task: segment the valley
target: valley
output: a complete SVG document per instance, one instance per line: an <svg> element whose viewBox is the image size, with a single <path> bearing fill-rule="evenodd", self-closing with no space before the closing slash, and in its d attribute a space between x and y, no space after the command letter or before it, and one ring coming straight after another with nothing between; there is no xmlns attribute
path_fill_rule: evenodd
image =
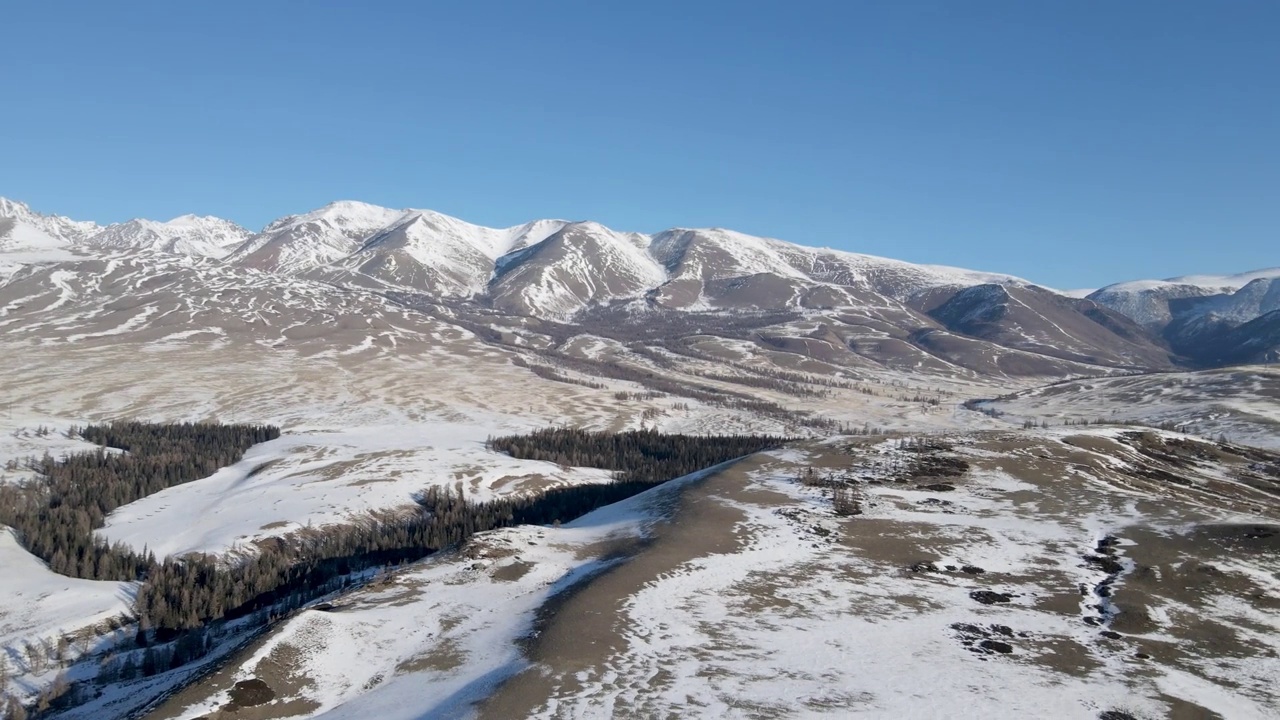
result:
<svg viewBox="0 0 1280 720"><path fill-rule="evenodd" d="M94 536L175 562L201 557L232 564L274 541L351 525L372 514L401 512L430 488L479 504L607 483L613 471L590 462L523 459L490 447L490 439L550 428L789 438L783 448L750 451L570 520L487 529L422 560L353 570L346 587L276 614L267 624L218 626L206 660L144 678L93 680L107 659L135 641L140 583L59 576L0 530L0 621L1 693L41 717L258 718L315 717L767 717L980 713L986 717L1240 717L1264 717L1276 703L1277 545L1280 529L1280 370L1273 363L1276 272L1107 287L1081 299L1011 277L811 248L715 229L626 234L595 224L542 219L508 229L482 228L432 212L340 203L275 221L257 234L212 217L95 226L0 200L0 484L38 482L28 459L94 450L69 428L121 420L269 425L282 431L222 468L113 508ZM94 687L74 706L38 707L58 685Z"/></svg>

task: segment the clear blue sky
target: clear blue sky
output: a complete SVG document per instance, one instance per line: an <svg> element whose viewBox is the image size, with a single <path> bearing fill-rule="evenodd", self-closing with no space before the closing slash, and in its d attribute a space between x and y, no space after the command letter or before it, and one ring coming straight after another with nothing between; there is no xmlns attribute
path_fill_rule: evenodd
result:
<svg viewBox="0 0 1280 720"><path fill-rule="evenodd" d="M507 226L542 216L597 220L617 229L654 231L673 226L721 226L813 245L1018 274L1058 288L1087 287L1123 279L1280 266L1280 2L1242 1L774 2L262 2L9 2L0 16L0 192L43 211L102 221L196 213L225 216L255 230L273 218L343 199L437 210L483 224Z"/></svg>

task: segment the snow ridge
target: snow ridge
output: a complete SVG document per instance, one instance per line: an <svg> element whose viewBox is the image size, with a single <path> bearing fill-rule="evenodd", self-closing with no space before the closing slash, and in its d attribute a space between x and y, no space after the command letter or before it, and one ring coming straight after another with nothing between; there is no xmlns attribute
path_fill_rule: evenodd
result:
<svg viewBox="0 0 1280 720"><path fill-rule="evenodd" d="M742 307L804 309L809 301L823 306L859 303L891 306L909 303L940 289L953 291L983 285L1030 288L1034 284L1014 276L902 261L827 248L817 248L720 229L676 228L650 235L618 232L593 222L538 220L507 228L482 227L432 210L388 208L357 201L339 201L306 213L282 217L255 234L225 219L185 215L163 223L141 219L105 226L35 213L22 203L0 198L0 218L19 228L0 233L0 249L86 249L99 252L154 252L212 258L233 265L285 275L455 297L488 297L497 307L566 321L587 307L649 298L667 306L692 310L712 310ZM1170 322L1169 301L1225 295L1248 289L1247 297L1205 304L1206 309L1239 323L1280 306L1280 295L1269 283L1280 278L1280 267L1228 276L1205 275L1117 284L1092 292L1088 297L1151 328ZM818 299L806 300L816 288L822 293Z"/></svg>

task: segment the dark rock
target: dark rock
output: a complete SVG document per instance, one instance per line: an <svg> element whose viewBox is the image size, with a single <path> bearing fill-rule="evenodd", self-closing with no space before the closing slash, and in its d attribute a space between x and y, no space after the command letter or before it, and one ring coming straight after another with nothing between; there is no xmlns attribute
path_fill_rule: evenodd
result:
<svg viewBox="0 0 1280 720"><path fill-rule="evenodd" d="M1013 648L1010 644L1000 641L987 639L989 640L983 640L979 645L983 648L995 652L1003 654L1008 654L1013 652Z"/></svg>
<svg viewBox="0 0 1280 720"><path fill-rule="evenodd" d="M1115 640L1118 640L1122 638L1121 634L1114 631L1107 630L1100 633L1103 637Z"/></svg>
<svg viewBox="0 0 1280 720"><path fill-rule="evenodd" d="M991 630L996 633L1008 637L1012 637L1014 634L1013 630L1009 627L1004 625L993 624L991 626Z"/></svg>
<svg viewBox="0 0 1280 720"><path fill-rule="evenodd" d="M936 483L934 484L917 486L918 489L939 492L947 492L956 490L954 486L946 483Z"/></svg>
<svg viewBox="0 0 1280 720"><path fill-rule="evenodd" d="M256 678L237 682L230 693L231 704L241 707L251 707L267 703L275 698L275 693L263 680Z"/></svg>
<svg viewBox="0 0 1280 720"><path fill-rule="evenodd" d="M1006 603L1010 602L1013 596L1010 594L996 592L988 590L980 590L969 593L971 598L983 604L989 605L999 603Z"/></svg>
<svg viewBox="0 0 1280 720"><path fill-rule="evenodd" d="M974 575L982 574L986 572L983 568L977 566L971 565L964 565L961 569L963 573Z"/></svg>
<svg viewBox="0 0 1280 720"><path fill-rule="evenodd" d="M921 561L923 562L918 562L910 566L910 570L913 572L938 572L938 568L933 563Z"/></svg>
<svg viewBox="0 0 1280 720"><path fill-rule="evenodd" d="M1145 660L1150 659L1151 656L1148 654L1140 652L1134 654L1134 658Z"/></svg>
<svg viewBox="0 0 1280 720"><path fill-rule="evenodd" d="M1117 574L1123 571L1125 567L1119 562L1110 556L1084 555L1085 562L1109 574Z"/></svg>

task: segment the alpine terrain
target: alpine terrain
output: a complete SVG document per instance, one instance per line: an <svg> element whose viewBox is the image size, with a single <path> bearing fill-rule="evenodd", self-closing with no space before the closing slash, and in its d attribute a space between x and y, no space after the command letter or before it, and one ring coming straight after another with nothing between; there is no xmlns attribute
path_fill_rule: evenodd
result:
<svg viewBox="0 0 1280 720"><path fill-rule="evenodd" d="M258 232L202 215L101 225L0 203L0 718L485 718L708 717L1263 718L1280 705L1280 317L1280 269L1121 283L1069 294L1016 277L817 248L715 228L633 233L586 221L539 219L509 228L485 228L435 212L345 201L277 219Z"/></svg>

